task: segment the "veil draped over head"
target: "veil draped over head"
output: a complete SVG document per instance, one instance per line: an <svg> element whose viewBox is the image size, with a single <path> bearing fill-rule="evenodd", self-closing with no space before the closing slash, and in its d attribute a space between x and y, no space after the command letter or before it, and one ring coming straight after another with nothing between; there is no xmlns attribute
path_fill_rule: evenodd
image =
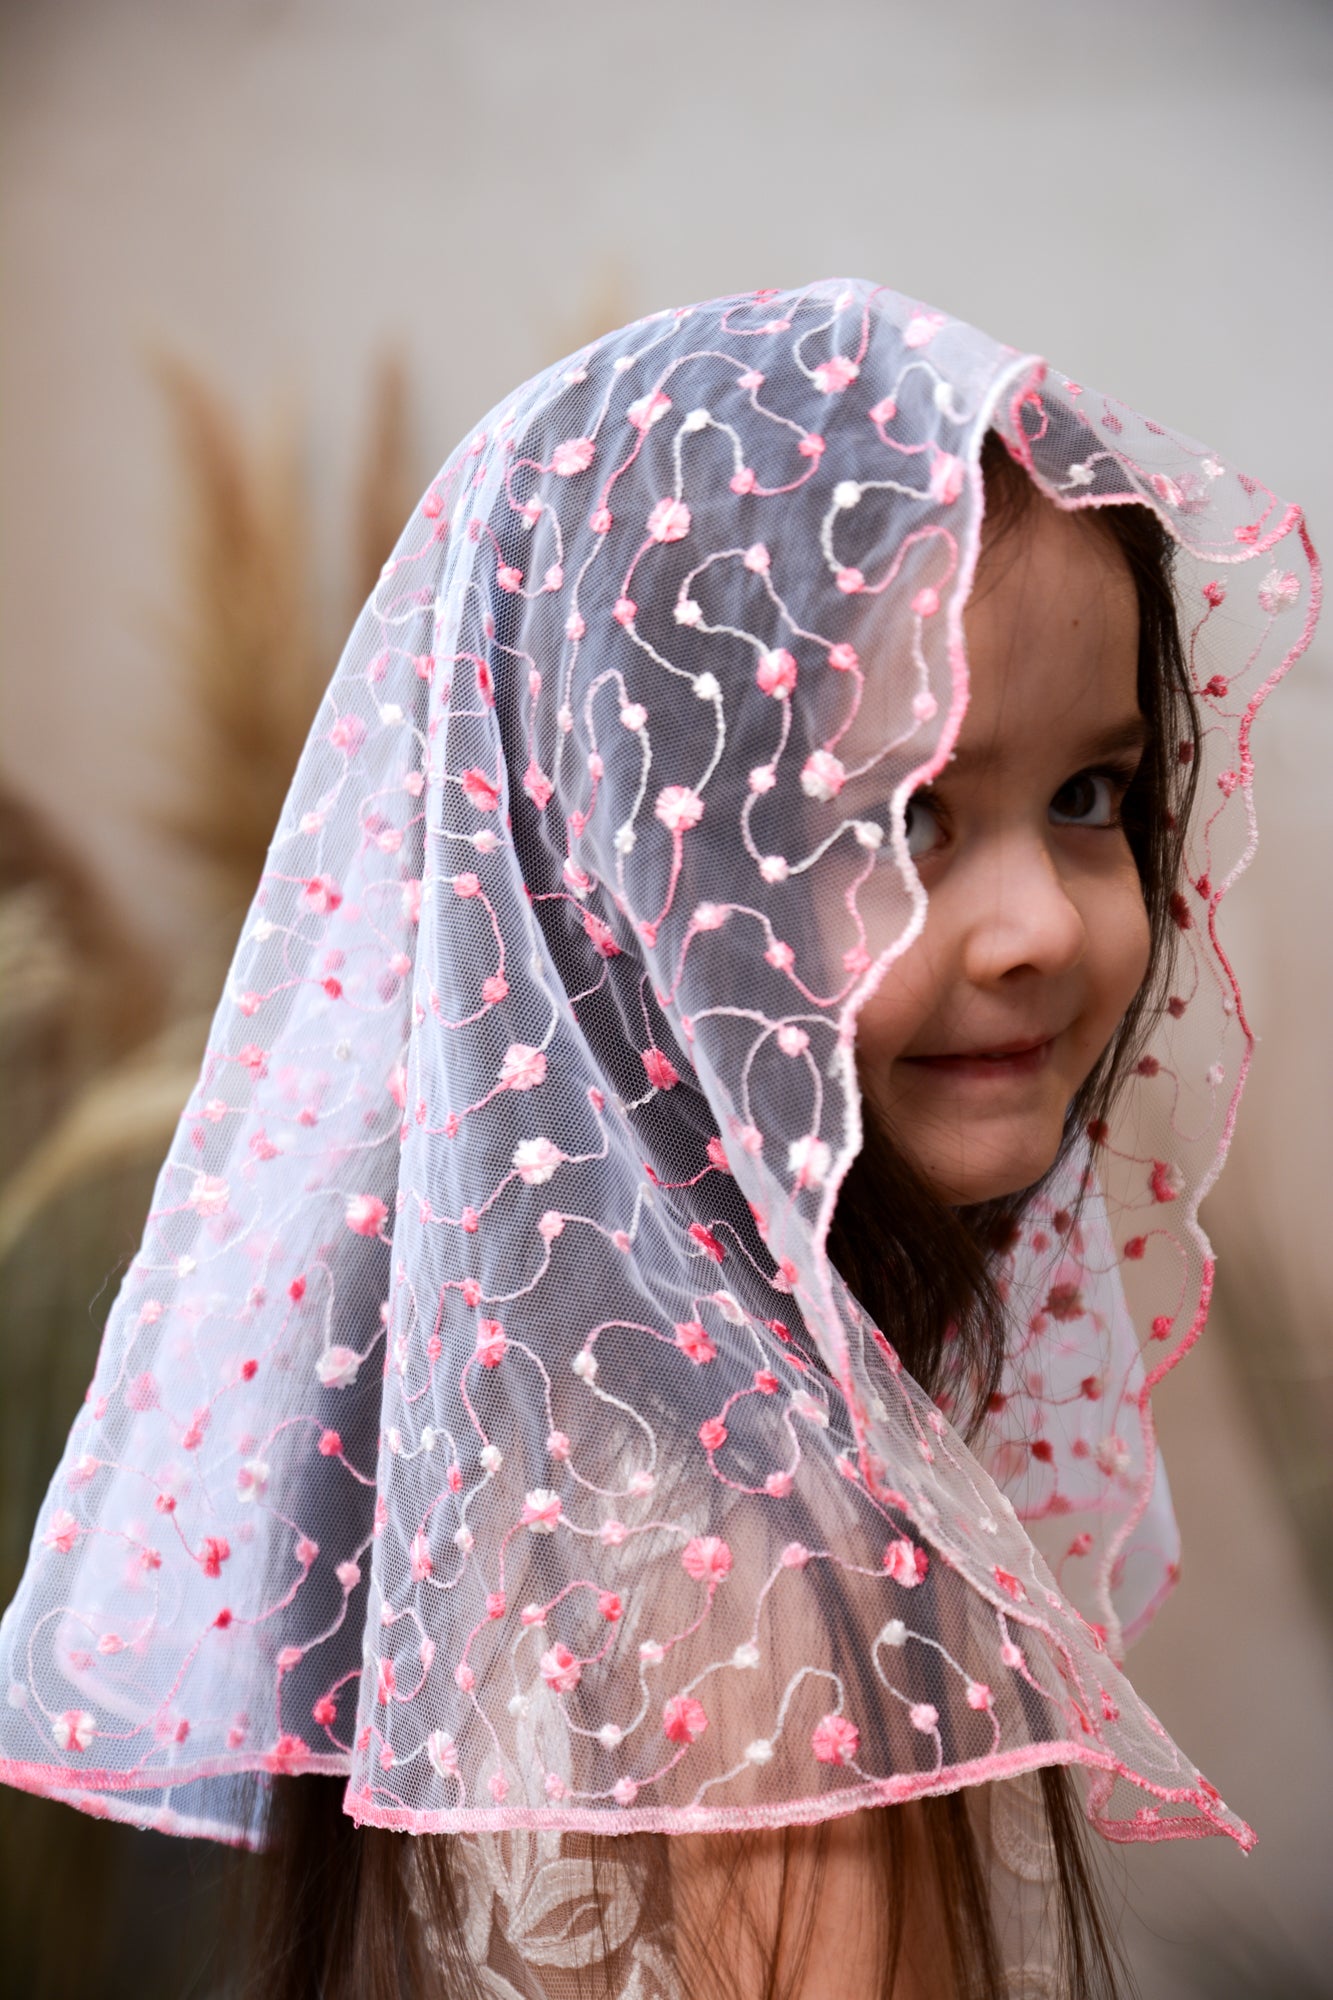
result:
<svg viewBox="0 0 1333 2000"><path fill-rule="evenodd" d="M1249 1833L1136 1696L1117 1663L1174 1578L1177 1547L1148 1393L1203 1327L1214 1267L1196 1209L1224 1157L1253 1041L1216 915L1254 846L1249 725L1310 634L1318 578L1299 512L1197 446L950 318L866 282L832 281L655 313L542 372L469 434L428 488L349 639L301 758L169 1156L1 1635L0 1776L92 1811L171 1831L258 1840L266 1773L344 1773L354 1819L415 1832L751 1828L826 1817L1065 1762L1085 1767L1089 1816L1114 1839ZM946 763L968 700L961 618L978 555L988 428L1061 508L1145 503L1175 538L1184 646L1204 725L1196 808L1176 893L1173 985L1112 1127L1083 1133L1004 1255L1009 1379L971 1449L907 1372L825 1255L833 1203L863 1133L854 1059L857 1010L921 930L927 904L903 835L907 796Z"/></svg>

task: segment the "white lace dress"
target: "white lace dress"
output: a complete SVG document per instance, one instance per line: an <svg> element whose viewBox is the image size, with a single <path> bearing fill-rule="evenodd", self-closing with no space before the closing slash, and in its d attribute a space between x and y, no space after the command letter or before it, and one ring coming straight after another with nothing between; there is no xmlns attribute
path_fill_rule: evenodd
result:
<svg viewBox="0 0 1333 2000"><path fill-rule="evenodd" d="M687 2000L669 1955L640 1922L639 1902L631 1874L611 1857L600 1861L596 1894L591 1861L565 1851L566 1835L516 1832L454 1836L468 1954L487 2000L582 2000L578 1970L606 1955L616 2000ZM973 1790L969 1797L983 1850L989 1855L994 1910L1010 2000L1066 2000L1059 1987L1050 1927L1056 1869L1036 1773Z"/></svg>

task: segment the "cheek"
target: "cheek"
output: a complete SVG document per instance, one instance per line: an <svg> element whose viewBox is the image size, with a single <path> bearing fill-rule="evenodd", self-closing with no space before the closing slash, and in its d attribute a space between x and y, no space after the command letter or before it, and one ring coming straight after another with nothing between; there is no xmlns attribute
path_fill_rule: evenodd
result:
<svg viewBox="0 0 1333 2000"><path fill-rule="evenodd" d="M1099 941L1096 953L1098 997L1104 1012L1117 1021L1128 1008L1147 975L1150 962L1150 932L1148 916L1137 872L1130 868L1113 893L1105 897L1090 934Z"/></svg>
<svg viewBox="0 0 1333 2000"><path fill-rule="evenodd" d="M925 1007L917 979L907 977L907 962L901 961L890 967L881 984L859 1012L856 1029L856 1057L859 1066L867 1073L884 1072L916 1032Z"/></svg>

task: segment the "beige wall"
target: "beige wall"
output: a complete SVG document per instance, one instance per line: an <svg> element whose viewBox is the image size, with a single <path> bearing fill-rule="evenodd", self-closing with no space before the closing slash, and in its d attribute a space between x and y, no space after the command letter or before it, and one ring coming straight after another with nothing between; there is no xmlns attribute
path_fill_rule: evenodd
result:
<svg viewBox="0 0 1333 2000"><path fill-rule="evenodd" d="M419 470L423 480L469 420L583 332L609 282L619 286L617 317L727 290L845 272L876 277L954 311L1195 434L1308 508L1317 541L1333 542L1329 374L1333 12L1298 0L801 0L571 0L287 0L12 0L4 7L0 490L0 671L4 671L4 766L20 786L58 808L128 910L177 954L195 934L192 872L137 820L142 802L160 797L181 713L158 617L176 604L170 442L145 358L159 344L185 352L256 421L284 394L309 417L321 492L343 491L358 442L369 359L386 340L404 344L413 370ZM1252 1861L1216 1849L1136 1855L1132 1866L1169 1930L1234 1909L1318 1953L1318 1842L1329 1843L1328 1654L1234 1391L1218 1356L1190 1362L1163 1399L1185 1530L1186 1582L1141 1654L1144 1693L1263 1835ZM1330 1294L1316 1255L1330 1185L1329 928L1331 631L1256 725L1263 848L1225 917L1263 1040L1239 1136L1272 1252L1294 1260L1312 1324L1327 1329ZM338 603L342 515L320 503L321 574ZM1328 1373L1326 1331L1307 1359Z"/></svg>

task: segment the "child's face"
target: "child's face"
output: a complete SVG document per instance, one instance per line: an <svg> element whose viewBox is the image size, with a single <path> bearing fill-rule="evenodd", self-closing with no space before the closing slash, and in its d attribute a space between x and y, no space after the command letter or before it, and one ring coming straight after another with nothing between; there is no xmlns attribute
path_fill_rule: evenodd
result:
<svg viewBox="0 0 1333 2000"><path fill-rule="evenodd" d="M959 1206L1014 1192L1036 1181L1057 1155L1068 1102L1094 1066L1148 971L1149 927L1138 873L1117 813L1147 732L1136 695L1138 619L1134 585L1119 550L1094 525L1039 498L991 551L984 536L976 587L964 617L971 691L953 762L908 805L906 836L930 903L923 933L889 972L858 1018L857 1059L863 1090L899 1145L946 1202ZM1022 1059L986 1060L982 1052L1041 1042Z"/></svg>

